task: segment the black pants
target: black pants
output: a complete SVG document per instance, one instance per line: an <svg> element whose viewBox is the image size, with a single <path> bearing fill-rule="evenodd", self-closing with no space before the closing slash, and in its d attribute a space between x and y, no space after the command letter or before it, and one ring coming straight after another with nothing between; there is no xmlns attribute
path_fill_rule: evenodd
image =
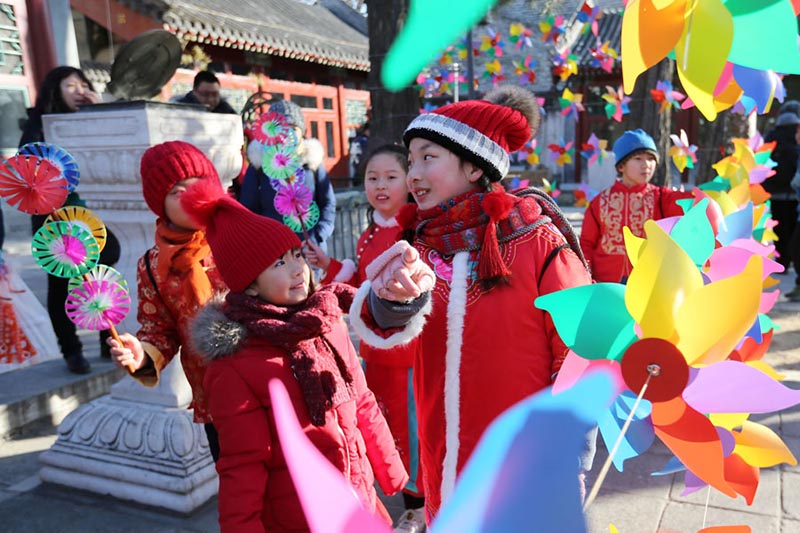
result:
<svg viewBox="0 0 800 533"><path fill-rule="evenodd" d="M209 445L210 452L215 463L218 462L220 454L219 439L218 434L215 428L212 423L205 423L204 427L207 437Z"/></svg>
<svg viewBox="0 0 800 533"><path fill-rule="evenodd" d="M798 204L797 200L772 200L771 205L772 218L776 220L778 224L774 229L778 239L775 243L776 250L779 255L777 261L787 269L792 261L792 252L790 244L798 216L797 210ZM799 266L795 265L795 270L800 270Z"/></svg>
<svg viewBox="0 0 800 533"><path fill-rule="evenodd" d="M69 279L48 275L48 282L47 303L48 313L63 356L65 357L82 352L82 344L77 334L77 329L75 325L68 317L65 310L65 304L68 293L68 287ZM106 243L100 255L99 263L110 266L116 264L119 259L121 251L120 244L114 233L107 229ZM33 215L32 220L33 232L37 231L43 223L47 216ZM100 331L100 342L104 343L110 334L106 331Z"/></svg>

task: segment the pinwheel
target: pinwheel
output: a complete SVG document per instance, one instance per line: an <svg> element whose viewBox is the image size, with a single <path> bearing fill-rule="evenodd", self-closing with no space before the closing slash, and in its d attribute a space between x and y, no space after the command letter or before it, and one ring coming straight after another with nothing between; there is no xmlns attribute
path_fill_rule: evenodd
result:
<svg viewBox="0 0 800 533"><path fill-rule="evenodd" d="M291 181L301 167L298 156L294 148L285 144L278 144L276 145L268 146L264 151L262 169L266 176L271 179L283 182L287 181Z"/></svg>
<svg viewBox="0 0 800 533"><path fill-rule="evenodd" d="M685 130L681 130L680 135L670 134L673 145L668 152L678 170L682 172L687 168L693 168L697 160L696 152L698 147L690 144Z"/></svg>
<svg viewBox="0 0 800 533"><path fill-rule="evenodd" d="M89 279L81 282L68 293L65 305L65 311L70 320L79 327L97 331L110 329L124 320L130 310L131 304L131 299L126 287L108 279Z"/></svg>
<svg viewBox="0 0 800 533"><path fill-rule="evenodd" d="M582 103L583 98L583 94L575 94L566 87L558 101L561 107L561 115L577 121L579 117L579 112L581 112L585 109Z"/></svg>
<svg viewBox="0 0 800 533"><path fill-rule="evenodd" d="M264 113L255 120L251 129L251 137L266 146L269 147L284 143L288 134L292 129L288 124L284 115L273 112L271 113Z"/></svg>
<svg viewBox="0 0 800 533"><path fill-rule="evenodd" d="M606 155L607 140L600 140L593 132L587 142L582 145L581 150L581 156L588 161L586 165L591 166L598 162L602 162Z"/></svg>
<svg viewBox="0 0 800 533"><path fill-rule="evenodd" d="M489 79L493 85L497 85L501 81L505 80L506 78L502 73L502 65L497 59L493 59L495 60L485 63L485 70L483 74L484 77Z"/></svg>
<svg viewBox="0 0 800 533"><path fill-rule="evenodd" d="M99 250L102 251L106 243L107 232L106 227L102 220L89 209L79 206L65 206L53 212L45 219L45 223L63 221L72 225L76 225L90 233L97 243Z"/></svg>
<svg viewBox="0 0 800 533"><path fill-rule="evenodd" d="M531 37L533 33L531 29L527 28L521 23L516 22L510 24L509 31L509 40L513 45L514 43L517 50L520 50L524 47L533 47Z"/></svg>
<svg viewBox="0 0 800 533"><path fill-rule="evenodd" d="M798 52L796 14L792 2L776 1L755 3L742 1L724 2L720 0L659 2L652 0L634 0L627 3L623 16L622 33L623 80L626 93L631 93L639 75L674 51L679 78L690 100L708 120L714 120L718 112L731 106L738 101L743 89L738 78L731 74L736 67L743 67L751 70L790 73L800 73L800 50Z"/></svg>
<svg viewBox="0 0 800 533"><path fill-rule="evenodd" d="M297 180L293 183L287 184L278 189L274 201L275 210L283 216L284 223L296 232L302 232L306 240L310 240L307 230L313 227L319 220L319 208L313 200L312 192L303 182Z"/></svg>
<svg viewBox="0 0 800 533"><path fill-rule="evenodd" d="M128 291L128 285L121 273L112 267L102 264L98 264L81 277L75 277L70 279L68 283L68 291L72 291L81 285L86 281L98 282L109 282L118 285Z"/></svg>
<svg viewBox="0 0 800 533"><path fill-rule="evenodd" d="M522 61L513 61L514 70L514 74L519 77L519 81L521 85L534 84L536 80L536 76L535 67L537 63L534 61L529 53Z"/></svg>
<svg viewBox="0 0 800 533"><path fill-rule="evenodd" d="M560 36L566 32L564 17L560 15L556 17L552 15L539 23L539 28L542 33L541 40L545 42L551 41L554 45L557 43Z"/></svg>
<svg viewBox="0 0 800 533"><path fill-rule="evenodd" d="M618 53L614 49L610 47L610 42L608 41L601 44L598 41L598 46L589 50L592 57L591 66L594 68L599 68L610 73L614 67L615 61L619 58Z"/></svg>
<svg viewBox="0 0 800 533"><path fill-rule="evenodd" d="M615 120L621 123L622 116L629 113L628 103L630 102L630 97L624 96L624 94L621 86L616 90L610 86L606 86L606 93L600 97L607 102L604 109L607 117Z"/></svg>
<svg viewBox="0 0 800 533"><path fill-rule="evenodd" d="M525 160L529 165L534 166L538 165L540 161L540 151L538 147L537 148L538 140L534 138L525 143L525 145L517 152L523 155Z"/></svg>
<svg viewBox="0 0 800 533"><path fill-rule="evenodd" d="M37 264L47 272L57 277L70 278L82 275L94 267L98 260L100 252L100 248L91 233L79 225L66 222L51 222L43 225L34 235L32 242L32 254Z"/></svg>
<svg viewBox="0 0 800 533"><path fill-rule="evenodd" d="M297 233L303 233L306 240L309 240L308 230L312 228L318 223L320 214L319 209L316 203L312 202L305 213L297 213L283 216L283 222L293 231Z"/></svg>
<svg viewBox="0 0 800 533"><path fill-rule="evenodd" d="M503 56L503 50L504 44L500 33L495 32L490 26L487 30L488 35L480 36L480 43L478 48L480 52L485 52L489 58L498 58Z"/></svg>
<svg viewBox="0 0 800 533"><path fill-rule="evenodd" d="M547 146L550 151L551 161L553 161L560 167L572 163L572 156L573 152L572 145L573 145L572 141L566 143L562 140L560 144L551 144Z"/></svg>
<svg viewBox="0 0 800 533"><path fill-rule="evenodd" d="M593 5L587 0L581 7L577 15L577 20L584 24L583 31L591 30L594 35L598 37L598 20L603 15L598 6Z"/></svg>
<svg viewBox="0 0 800 533"><path fill-rule="evenodd" d="M565 82L569 77L578 73L577 56L569 53L569 49L567 49L553 58L553 75L558 77Z"/></svg>
<svg viewBox="0 0 800 533"><path fill-rule="evenodd" d="M0 167L0 197L4 198L9 205L28 214L46 214L62 206L69 192L69 185L67 180L59 169L49 161L32 155L15 155L4 162Z"/></svg>
<svg viewBox="0 0 800 533"><path fill-rule="evenodd" d="M75 159L71 154L62 148L53 144L44 142L36 142L32 143L28 143L19 148L18 155L32 155L38 157L47 161L57 168L67 181L67 185L69 192L73 192L79 183L80 175L79 168Z"/></svg>
<svg viewBox="0 0 800 533"><path fill-rule="evenodd" d="M662 113L671 108L681 108L680 102L686 98L686 95L673 89L672 83L668 80L661 80L656 83L656 88L650 91L652 97L655 102L660 104L659 112Z"/></svg>

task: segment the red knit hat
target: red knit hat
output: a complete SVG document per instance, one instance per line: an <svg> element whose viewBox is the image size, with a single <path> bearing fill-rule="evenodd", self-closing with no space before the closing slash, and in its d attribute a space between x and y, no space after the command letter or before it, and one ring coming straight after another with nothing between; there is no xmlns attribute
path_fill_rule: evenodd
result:
<svg viewBox="0 0 800 533"><path fill-rule="evenodd" d="M143 196L149 208L159 217L165 216L164 203L167 194L177 182L190 178L213 179L219 184L219 177L215 168L206 155L193 145L182 141L169 141L148 148L144 153L141 159L140 168Z"/></svg>
<svg viewBox="0 0 800 533"><path fill-rule="evenodd" d="M181 203L186 212L205 228L206 237L211 249L217 267L223 279L232 292L243 292L269 266L290 249L302 246L300 240L287 226L272 219L253 213L229 196L210 180L201 180L189 188L181 197Z"/></svg>
<svg viewBox="0 0 800 533"><path fill-rule="evenodd" d="M539 119L539 108L532 93L518 87L502 87L486 95L486 100L468 100L447 105L415 118L406 129L403 139L407 147L413 138L420 137L435 142L482 169L491 181L499 181L507 174L510 165L509 154L522 148L538 127Z"/></svg>

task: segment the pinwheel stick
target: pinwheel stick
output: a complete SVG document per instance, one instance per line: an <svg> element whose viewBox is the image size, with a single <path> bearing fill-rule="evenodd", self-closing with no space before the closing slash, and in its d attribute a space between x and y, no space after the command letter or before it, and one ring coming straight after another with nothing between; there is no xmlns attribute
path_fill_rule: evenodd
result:
<svg viewBox="0 0 800 533"><path fill-rule="evenodd" d="M649 364L647 368L648 375L645 381L615 442L584 504L583 509L584 513L594 501L598 493L624 437L628 429L652 378L660 375L661 371L661 367L656 364Z"/></svg>
<svg viewBox="0 0 800 533"><path fill-rule="evenodd" d="M120 346L123 346L123 343L114 325L109 321L108 323L109 327L108 329L113 339L118 342ZM51 215L54 220L60 221L64 221L55 210ZM128 372L132 375L136 370L132 365L128 365L126 368ZM86 282L90 281L89 275L85 273L82 277Z"/></svg>
<svg viewBox="0 0 800 533"><path fill-rule="evenodd" d="M306 228L301 214L299 209L296 209L296 213L298 217L302 230L305 241L310 241L310 237Z"/></svg>

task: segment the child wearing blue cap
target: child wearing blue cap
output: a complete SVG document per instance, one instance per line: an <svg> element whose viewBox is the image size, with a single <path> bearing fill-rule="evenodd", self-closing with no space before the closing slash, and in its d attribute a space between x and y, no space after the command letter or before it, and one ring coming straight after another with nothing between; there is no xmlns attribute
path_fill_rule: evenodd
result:
<svg viewBox="0 0 800 533"><path fill-rule="evenodd" d="M610 187L604 190L593 199L586 211L581 231L580 242L584 254L592 269L593 278L599 282L625 282L632 268L626 254L623 235L623 227L627 226L635 236L644 236L643 226L645 221L651 219L655 220L684 214L682 210L676 203L677 199L693 197L690 192L677 191L665 186L657 186L650 183L659 160L656 144L651 136L641 129L625 131L615 143L613 147L618 175L617 181Z"/></svg>

